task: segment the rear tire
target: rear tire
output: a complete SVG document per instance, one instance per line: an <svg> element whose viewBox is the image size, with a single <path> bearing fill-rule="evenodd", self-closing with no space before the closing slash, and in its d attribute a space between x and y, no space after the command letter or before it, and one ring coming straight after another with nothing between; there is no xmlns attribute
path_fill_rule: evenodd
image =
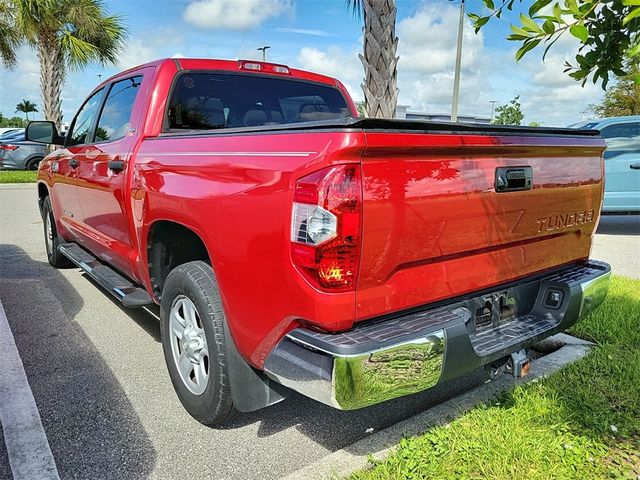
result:
<svg viewBox="0 0 640 480"><path fill-rule="evenodd" d="M43 159L44 158L34 158L29 161L26 165L26 169L32 171L38 170L39 166Z"/></svg>
<svg viewBox="0 0 640 480"><path fill-rule="evenodd" d="M163 287L160 313L161 321L161 335L165 360L176 394L189 414L201 423L208 426L224 423L234 418L237 414L231 395L224 331L224 314L217 284L213 270L208 264L202 261L193 261L178 266L170 272Z"/></svg>
<svg viewBox="0 0 640 480"><path fill-rule="evenodd" d="M57 233L56 224L51 205L50 197L48 196L44 198L42 205L42 213L44 228L45 245L49 263L56 268L60 268L71 265L71 262L57 249L61 242Z"/></svg>

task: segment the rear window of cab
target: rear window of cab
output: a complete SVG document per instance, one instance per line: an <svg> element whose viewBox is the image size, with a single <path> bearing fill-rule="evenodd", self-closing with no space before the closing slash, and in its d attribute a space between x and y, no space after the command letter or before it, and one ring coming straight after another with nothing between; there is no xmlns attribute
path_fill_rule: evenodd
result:
<svg viewBox="0 0 640 480"><path fill-rule="evenodd" d="M169 103L168 114L168 126L170 131L181 130L200 130L251 127L286 124L337 119L351 116L346 100L337 88L312 82L257 75L217 73L196 73L186 72L177 78Z"/></svg>

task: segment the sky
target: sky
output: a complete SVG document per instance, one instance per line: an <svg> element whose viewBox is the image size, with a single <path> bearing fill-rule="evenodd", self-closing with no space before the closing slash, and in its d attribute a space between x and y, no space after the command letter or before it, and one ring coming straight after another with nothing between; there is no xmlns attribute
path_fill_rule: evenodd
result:
<svg viewBox="0 0 640 480"><path fill-rule="evenodd" d="M130 34L116 66L93 65L80 72L68 72L62 95L64 121L69 122L88 93L103 79L123 69L163 57L187 57L235 59L261 59L258 47L268 45L267 60L336 77L343 82L356 101L364 99L361 88L363 69L357 54L362 50L362 20L346 8L344 0L103 0L109 13L121 15ZM563 62L573 60L578 47L577 40L567 35L554 45L543 63L540 52L531 53L518 63L513 57L519 45L506 40L510 21L517 22L517 10L508 17L490 23L475 35L470 20L465 20L464 30L459 115L491 116L491 100L500 106L519 94L527 124L536 121L548 126L564 126L588 118L587 106L601 100L603 93L600 87L589 83L584 88L563 72ZM451 109L459 3L445 0L398 0L397 35L399 39L398 56L399 103L408 106L409 110L438 114L449 114ZM41 107L38 59L30 47L20 47L17 67L10 72L0 66L0 113L13 117L17 103L26 98ZM481 0L466 0L467 11L483 13Z"/></svg>

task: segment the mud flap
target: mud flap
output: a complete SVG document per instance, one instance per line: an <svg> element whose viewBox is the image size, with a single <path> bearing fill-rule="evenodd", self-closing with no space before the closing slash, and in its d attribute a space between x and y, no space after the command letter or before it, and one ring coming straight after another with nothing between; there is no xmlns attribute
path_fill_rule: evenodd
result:
<svg viewBox="0 0 640 480"><path fill-rule="evenodd" d="M224 329L227 361L232 398L236 409L241 412L251 412L277 403L285 399L288 394L288 389L268 378L265 373L255 369L246 363L237 350L226 321L224 321Z"/></svg>

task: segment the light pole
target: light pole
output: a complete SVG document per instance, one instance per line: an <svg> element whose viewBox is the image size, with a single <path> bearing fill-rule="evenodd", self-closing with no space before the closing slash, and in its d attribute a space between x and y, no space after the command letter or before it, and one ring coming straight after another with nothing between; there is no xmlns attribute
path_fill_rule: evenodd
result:
<svg viewBox="0 0 640 480"><path fill-rule="evenodd" d="M457 122L458 112L459 87L460 79L462 45L464 21L464 0L461 0L459 21L457 43L456 61L455 65L454 82L451 116L451 122Z"/></svg>
<svg viewBox="0 0 640 480"><path fill-rule="evenodd" d="M257 50L262 52L262 61L265 62L266 60L266 50L272 47L268 46L264 46L257 49Z"/></svg>
<svg viewBox="0 0 640 480"><path fill-rule="evenodd" d="M494 121L493 120L494 115L495 105L497 102L496 100L493 100L488 103L491 103L491 111L490 122Z"/></svg>

